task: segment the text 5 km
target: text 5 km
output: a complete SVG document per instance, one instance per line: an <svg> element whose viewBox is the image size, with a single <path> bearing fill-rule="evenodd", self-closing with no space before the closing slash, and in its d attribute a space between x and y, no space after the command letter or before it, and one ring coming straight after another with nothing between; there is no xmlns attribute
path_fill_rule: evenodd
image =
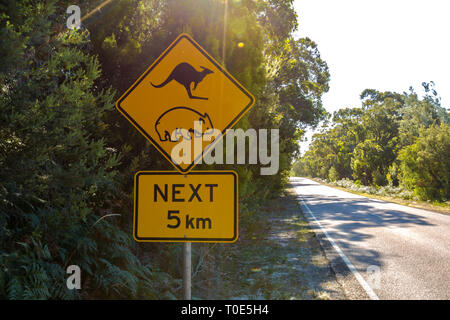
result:
<svg viewBox="0 0 450 320"><path fill-rule="evenodd" d="M185 215L185 221L184 225L186 229L206 229L207 226L209 230L210 229L212 228L212 221L210 218L194 217L190 217L189 214ZM176 229L180 227L182 221L179 216L180 212L179 210L169 210L168 213L168 220L173 220L172 223L174 224L167 224L168 229L169 228Z"/></svg>

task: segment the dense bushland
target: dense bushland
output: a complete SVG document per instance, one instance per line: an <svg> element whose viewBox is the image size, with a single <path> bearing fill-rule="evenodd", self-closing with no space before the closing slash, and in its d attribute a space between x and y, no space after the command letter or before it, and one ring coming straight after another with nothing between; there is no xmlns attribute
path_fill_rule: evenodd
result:
<svg viewBox="0 0 450 320"><path fill-rule="evenodd" d="M317 125L326 116L321 101L322 94L328 90L329 75L326 63L321 59L316 44L309 39L292 39L292 33L297 27L297 18L290 0L247 1L191 0L141 0L113 1L84 20L81 30L67 30L66 25L68 1L33 1L21 0L0 3L0 169L0 298L172 298L180 296L180 244L136 244L131 237L133 177L137 170L174 169L114 108L113 103L175 38L180 32L188 32L211 54L229 70L256 98L256 105L237 125L242 128L280 128L280 170L276 176L260 176L257 165L224 166L199 166L198 169L235 169L239 174L241 237L246 237L246 230L257 226L251 217L266 198L277 195L284 186L292 160L297 156L297 141L303 134L302 128L307 125ZM214 272L220 262L234 259L230 246L204 244L194 249L195 281L199 294L208 297L206 288L213 286ZM82 273L82 291L71 291L66 288L66 267L72 264L80 266ZM84 16L102 1L88 1L79 5Z"/></svg>
<svg viewBox="0 0 450 320"><path fill-rule="evenodd" d="M333 181L344 179L354 180L356 184L375 187L386 186L396 187L413 193L414 196L422 200L430 200L447 201L450 197L450 119L448 111L442 107L437 93L433 88L433 83L423 83L425 94L422 98L411 89L408 93L379 92L374 90L365 90L361 95L362 107L342 109L336 112L320 133L315 134L310 148L294 165L295 174L321 178ZM406 192L402 195L410 194Z"/></svg>

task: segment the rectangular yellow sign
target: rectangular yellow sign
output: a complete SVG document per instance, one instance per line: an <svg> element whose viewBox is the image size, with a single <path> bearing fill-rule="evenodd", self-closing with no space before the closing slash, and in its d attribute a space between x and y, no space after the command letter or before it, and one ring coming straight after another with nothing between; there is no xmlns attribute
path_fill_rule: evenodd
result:
<svg viewBox="0 0 450 320"><path fill-rule="evenodd" d="M238 177L235 171L193 171L188 175L183 175L173 171L140 171L135 176L134 228L133 233L135 240L142 242L148 241L159 242L233 242L237 240L238 234Z"/></svg>

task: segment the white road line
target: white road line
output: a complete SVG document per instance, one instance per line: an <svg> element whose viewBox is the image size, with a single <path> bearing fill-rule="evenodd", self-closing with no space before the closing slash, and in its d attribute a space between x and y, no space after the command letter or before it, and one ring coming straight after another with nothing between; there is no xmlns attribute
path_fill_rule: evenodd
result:
<svg viewBox="0 0 450 320"><path fill-rule="evenodd" d="M354 275L360 284L372 300L379 300L379 298L369 285L346 256L340 248L331 237L321 224L316 218L304 200L300 199L301 203L312 218L315 222L321 229L333 247L335 249L346 264L349 269ZM296 189L297 194L300 195L297 191Z"/></svg>

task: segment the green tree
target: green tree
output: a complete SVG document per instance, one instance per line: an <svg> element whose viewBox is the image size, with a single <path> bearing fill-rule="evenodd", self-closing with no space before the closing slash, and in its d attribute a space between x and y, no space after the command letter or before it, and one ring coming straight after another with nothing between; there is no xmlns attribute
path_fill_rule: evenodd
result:
<svg viewBox="0 0 450 320"><path fill-rule="evenodd" d="M423 85L426 89L426 96L421 100L411 87L410 94L405 94L405 107L401 110L402 118L399 124L399 137L401 146L407 146L413 144L419 135L420 130L427 128L434 124L446 123L450 124L450 118L446 110L441 107L440 100L437 96L437 92L433 88L434 83L423 83ZM432 90L433 94L429 94L429 90Z"/></svg>
<svg viewBox="0 0 450 320"><path fill-rule="evenodd" d="M179 246L168 244L155 244L144 247L134 244L131 235L133 174L140 169L167 169L173 167L111 105L182 31L189 33L256 96L256 105L237 125L242 128L280 128L280 170L278 175L261 177L257 165L239 166L240 217L245 223L266 197L276 195L283 187L305 126L317 124L325 115L321 102L321 95L328 90L329 73L326 64L321 58L316 44L309 39L294 40L291 33L297 29L297 16L292 5L293 1L143 0L111 1L100 10L95 10L83 21L84 29L69 32L62 26L69 1L33 2L23 0L1 4L0 28L1 42L0 81L2 92L0 103L0 163L2 167L0 183L1 211L0 298L77 298L82 296L65 288L65 266L76 263L83 271L83 297L174 297L176 282L170 280L180 277L178 263L167 264L167 260L176 261L179 257ZM104 1L88 1L81 9L85 15Z"/></svg>
<svg viewBox="0 0 450 320"><path fill-rule="evenodd" d="M295 163L295 173L319 178L334 180L345 178L357 180L366 185L375 185L379 186L387 184L398 186L400 179L403 186L416 191L422 198L445 199L444 185L448 175L433 158L436 154L428 153L424 147L425 136L428 128L435 127L444 124L449 125L449 114L440 104L440 100L432 82L423 84L426 94L421 98L411 89L409 93L381 92L371 89L364 90L361 95L362 107L342 109L334 113L331 123L319 133L315 134L308 151ZM432 168L441 173L432 181ZM420 150L423 157L422 161L414 155ZM418 172L420 167L424 175L428 175L430 179L426 179ZM425 171L425 165L431 166Z"/></svg>
<svg viewBox="0 0 450 320"><path fill-rule="evenodd" d="M105 115L113 106L111 90L96 90L95 82L101 75L98 60L89 53L88 32L82 31L55 33L54 26L58 24L55 12L67 8L66 4L17 1L3 5L0 26L2 54L9 58L0 62L0 155L0 279L0 297L12 299L78 298L85 297L131 297L151 295L152 289L150 270L141 264L133 252L129 232L129 223L121 226L121 211L116 211L113 204L118 192L117 172L120 156L115 149L108 147L103 136L107 125L104 121ZM66 267L72 264L78 265L82 271L82 291L66 289Z"/></svg>
<svg viewBox="0 0 450 320"><path fill-rule="evenodd" d="M297 16L290 1L271 0L267 1L169 0L123 1L90 20L88 26L95 51L98 55L104 74L99 84L102 88L112 86L119 94L125 91L134 81L165 49L181 32L187 32L256 97L255 106L237 123L236 128L280 129L280 169L277 175L260 177L258 166L252 165L227 166L223 165L198 165L196 169L235 169L239 175L240 221L243 229L248 216L262 203L262 199L276 195L284 187L292 162L298 150L297 142L303 134L302 130L307 124L314 125L325 115L321 102L321 95L328 90L329 73L326 64L321 58L316 44L309 39L294 40L291 33L297 29ZM108 115L109 130L108 141L124 155L120 166L123 203L132 203L132 177L138 169L172 169L172 167L146 139L117 112ZM145 248L155 263L168 267L163 258L173 245L155 244ZM168 273L175 274L175 270L165 269Z"/></svg>
<svg viewBox="0 0 450 320"><path fill-rule="evenodd" d="M433 125L426 129L421 129L415 143L402 149L399 154L400 168L400 178L401 184L414 191L416 195L425 200L430 199L444 201L450 199L450 125L442 123L441 125Z"/></svg>
<svg viewBox="0 0 450 320"><path fill-rule="evenodd" d="M380 185L384 184L383 174L378 170L383 170L383 148L375 141L371 139L367 139L359 144L355 147L351 161L351 166L353 170L353 174L354 178L358 180L365 185L374 184Z"/></svg>

